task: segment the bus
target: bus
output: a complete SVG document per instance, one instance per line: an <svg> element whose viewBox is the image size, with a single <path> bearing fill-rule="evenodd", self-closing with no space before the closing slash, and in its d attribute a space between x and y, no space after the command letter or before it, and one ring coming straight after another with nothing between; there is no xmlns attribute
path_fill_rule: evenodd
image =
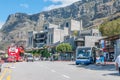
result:
<svg viewBox="0 0 120 80"><path fill-rule="evenodd" d="M84 47L78 46L76 49L76 62L75 60L76 65L83 64L88 64L95 63L96 59L96 54L95 47Z"/></svg>
<svg viewBox="0 0 120 80"><path fill-rule="evenodd" d="M22 54L24 54L24 48L21 46L19 46L19 47L13 44L11 44L8 48L8 55L7 62L11 62L22 61L21 53Z"/></svg>

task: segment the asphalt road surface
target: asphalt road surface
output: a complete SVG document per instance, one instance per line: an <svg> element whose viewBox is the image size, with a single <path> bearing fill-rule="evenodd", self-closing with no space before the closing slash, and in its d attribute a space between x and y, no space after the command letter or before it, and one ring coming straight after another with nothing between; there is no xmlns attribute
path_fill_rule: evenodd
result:
<svg viewBox="0 0 120 80"><path fill-rule="evenodd" d="M104 66L88 65L89 66L81 65L75 65L74 62L66 62L62 61L64 62L58 61L54 62L46 61L38 61L34 62L26 62L10 63L4 63L2 67L2 72L0 74L0 80L120 80L120 76L117 75L117 71L115 71L114 66Z"/></svg>

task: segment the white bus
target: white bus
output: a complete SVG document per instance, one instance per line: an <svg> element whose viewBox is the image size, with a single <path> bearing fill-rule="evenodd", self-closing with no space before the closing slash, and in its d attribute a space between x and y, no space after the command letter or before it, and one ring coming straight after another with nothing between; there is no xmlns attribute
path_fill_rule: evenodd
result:
<svg viewBox="0 0 120 80"><path fill-rule="evenodd" d="M96 54L95 47L82 47L78 46L76 50L76 63L75 61L76 65L81 64L88 64L95 63L96 59Z"/></svg>

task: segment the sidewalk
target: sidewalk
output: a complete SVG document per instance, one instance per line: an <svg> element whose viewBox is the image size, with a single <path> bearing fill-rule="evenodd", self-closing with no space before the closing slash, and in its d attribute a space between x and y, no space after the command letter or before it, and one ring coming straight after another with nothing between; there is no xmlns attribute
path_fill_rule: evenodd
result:
<svg viewBox="0 0 120 80"><path fill-rule="evenodd" d="M107 65L105 66L110 65L115 65L115 62L104 62L104 64L98 63L95 65Z"/></svg>

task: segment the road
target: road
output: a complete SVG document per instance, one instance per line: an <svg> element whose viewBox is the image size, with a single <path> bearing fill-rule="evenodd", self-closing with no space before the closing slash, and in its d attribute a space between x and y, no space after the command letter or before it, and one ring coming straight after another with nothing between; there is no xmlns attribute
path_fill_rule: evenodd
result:
<svg viewBox="0 0 120 80"><path fill-rule="evenodd" d="M64 62L58 61L53 62L45 61L38 61L34 62L23 62L13 63L15 64L11 63L6 63L3 65L3 69L1 74L0 75L0 80L120 80L120 76L118 76L116 71L115 71L114 67L108 66L101 66L91 65L87 66L81 65L74 65L74 62L66 62L62 61Z"/></svg>

